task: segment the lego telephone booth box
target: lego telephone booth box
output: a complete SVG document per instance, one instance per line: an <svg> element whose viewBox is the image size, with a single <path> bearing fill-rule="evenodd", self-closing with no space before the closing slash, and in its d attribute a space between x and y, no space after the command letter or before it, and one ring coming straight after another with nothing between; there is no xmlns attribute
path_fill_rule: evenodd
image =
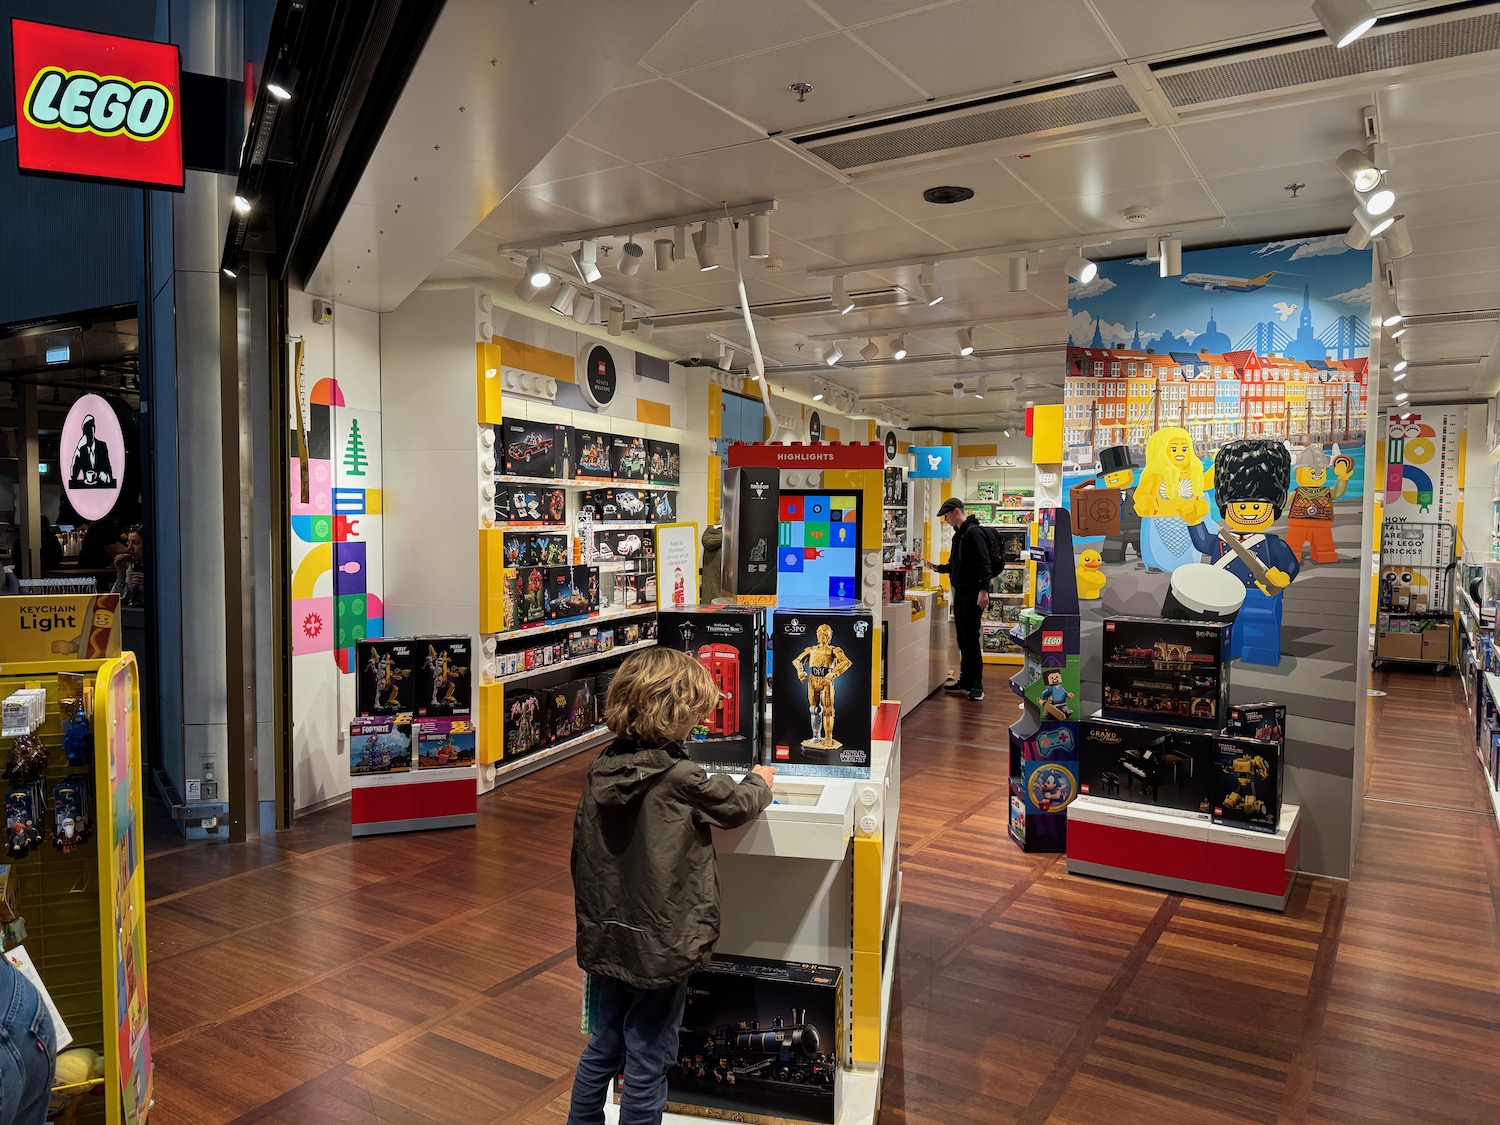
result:
<svg viewBox="0 0 1500 1125"><path fill-rule="evenodd" d="M764 703L758 671L763 661L761 642L763 611L753 607L716 606L664 610L659 613L658 643L679 649L698 659L709 672L722 696L709 720L695 729L685 746L693 760L708 769L743 771L760 762L760 724Z"/></svg>

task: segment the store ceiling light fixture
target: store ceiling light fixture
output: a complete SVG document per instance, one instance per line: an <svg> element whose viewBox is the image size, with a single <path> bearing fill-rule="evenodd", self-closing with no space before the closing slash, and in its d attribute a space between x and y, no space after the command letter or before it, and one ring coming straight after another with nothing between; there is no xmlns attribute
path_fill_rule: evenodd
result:
<svg viewBox="0 0 1500 1125"><path fill-rule="evenodd" d="M1398 383L1405 379L1407 377L1407 373L1405 370L1401 370L1393 376L1393 382Z"/></svg>
<svg viewBox="0 0 1500 1125"><path fill-rule="evenodd" d="M824 364L830 367L834 366L843 358L844 353L839 343L835 342L824 355L823 360Z"/></svg>
<svg viewBox="0 0 1500 1125"><path fill-rule="evenodd" d="M1396 340L1405 334L1407 329L1403 323L1394 329L1390 334L1391 340Z"/></svg>
<svg viewBox="0 0 1500 1125"><path fill-rule="evenodd" d="M638 273L644 260L645 251L641 245L635 242L632 235L622 247L619 261L617 266L619 273L625 276L633 276Z"/></svg>
<svg viewBox="0 0 1500 1125"><path fill-rule="evenodd" d="M1392 367L1393 372L1400 373L1404 373L1408 366L1408 362L1398 349L1394 354L1394 361Z"/></svg>
<svg viewBox="0 0 1500 1125"><path fill-rule="evenodd" d="M608 313L607 324L607 335L614 337L622 336L625 313L625 309L621 306L617 305L611 307Z"/></svg>
<svg viewBox="0 0 1500 1125"><path fill-rule="evenodd" d="M526 258L525 277L530 286L535 289L539 289L545 286L551 281L552 277L550 270L541 257L539 253L533 253Z"/></svg>
<svg viewBox="0 0 1500 1125"><path fill-rule="evenodd" d="M1097 265L1082 254L1082 247L1078 247L1075 252L1067 261L1065 267L1068 275L1081 284L1087 284L1091 282L1097 277L1098 271Z"/></svg>
<svg viewBox="0 0 1500 1125"><path fill-rule="evenodd" d="M872 362L878 357L880 349L878 345L872 337L860 351L860 355L866 362Z"/></svg>
<svg viewBox="0 0 1500 1125"><path fill-rule="evenodd" d="M551 311L561 316L568 316L572 311L579 292L578 288L570 282L565 281L559 284L557 291L549 305Z"/></svg>
<svg viewBox="0 0 1500 1125"><path fill-rule="evenodd" d="M1026 292L1029 285L1029 275L1030 267L1028 254L1012 255L1007 262L1008 288L1011 293Z"/></svg>
<svg viewBox="0 0 1500 1125"><path fill-rule="evenodd" d="M284 60L279 59L269 70L266 80L266 91L273 98L281 102L289 101L294 94L299 74L298 70Z"/></svg>
<svg viewBox="0 0 1500 1125"><path fill-rule="evenodd" d="M580 244L579 248L571 256L574 267L582 281L588 285L601 280L602 274L597 264L597 255L598 249L597 242L591 239L585 239Z"/></svg>
<svg viewBox="0 0 1500 1125"><path fill-rule="evenodd" d="M1367 192L1355 192L1362 210L1373 218L1387 215L1395 205L1396 193L1388 186L1381 184Z"/></svg>
<svg viewBox="0 0 1500 1125"><path fill-rule="evenodd" d="M1343 241L1352 249L1358 251L1366 249L1371 241L1371 237L1362 222L1357 218L1343 237Z"/></svg>
<svg viewBox="0 0 1500 1125"><path fill-rule="evenodd" d="M1393 224L1396 216L1388 215L1381 217L1376 217L1368 215L1363 207L1355 207L1353 214L1357 224L1362 227L1366 236L1366 242L1371 238L1377 237Z"/></svg>
<svg viewBox="0 0 1500 1125"><path fill-rule="evenodd" d="M253 201L245 195L241 194L237 194L233 196L232 203L235 210L241 214L248 214L253 208Z"/></svg>
<svg viewBox="0 0 1500 1125"><path fill-rule="evenodd" d="M517 297L525 303L531 303L539 296L545 284L539 285L533 284L532 274L525 275L515 284L514 291Z"/></svg>
<svg viewBox="0 0 1500 1125"><path fill-rule="evenodd" d="M1409 401L1409 395L1405 390L1397 392L1395 399L1398 405L1404 406Z"/></svg>
<svg viewBox="0 0 1500 1125"><path fill-rule="evenodd" d="M962 381L956 381L953 385L953 389L952 394L955 399L962 399L964 396L964 387Z"/></svg>
<svg viewBox="0 0 1500 1125"><path fill-rule="evenodd" d="M1400 325L1404 318L1394 301L1387 297L1381 303L1380 309L1381 325L1386 328L1394 328ZM1393 337L1397 335L1393 333Z"/></svg>
<svg viewBox="0 0 1500 1125"><path fill-rule="evenodd" d="M939 290L935 281L935 263L927 263L922 266L919 275L919 282L922 294L929 307L935 306L944 300L944 296Z"/></svg>
<svg viewBox="0 0 1500 1125"><path fill-rule="evenodd" d="M1340 154L1336 161L1336 168L1357 192L1367 192L1373 190L1381 181L1383 173L1366 152L1351 148Z"/></svg>
<svg viewBox="0 0 1500 1125"><path fill-rule="evenodd" d="M670 271L673 265L674 257L674 243L672 239L662 238L654 241L655 270L663 272Z"/></svg>
<svg viewBox="0 0 1500 1125"><path fill-rule="evenodd" d="M812 396L812 400L816 402L824 401L825 393L824 389L826 385L820 380L814 382L815 392Z"/></svg>
<svg viewBox="0 0 1500 1125"><path fill-rule="evenodd" d="M1397 215L1384 233L1384 243L1388 256L1392 259L1402 259L1413 253L1414 248L1409 228L1404 215Z"/></svg>
<svg viewBox="0 0 1500 1125"><path fill-rule="evenodd" d="M753 259L764 259L770 257L770 212L758 212L750 215L748 222L749 257Z"/></svg>
<svg viewBox="0 0 1500 1125"><path fill-rule="evenodd" d="M855 307L855 302L848 296L846 279L841 276L833 279L831 302L832 309L842 315L850 313Z"/></svg>
<svg viewBox="0 0 1500 1125"><path fill-rule="evenodd" d="M574 323L583 326L599 319L596 298L587 293L580 293L573 303L572 316Z"/></svg>
<svg viewBox="0 0 1500 1125"><path fill-rule="evenodd" d="M692 244L700 272L708 272L720 268L717 258L718 246L718 222L705 221L692 235Z"/></svg>
<svg viewBox="0 0 1500 1125"><path fill-rule="evenodd" d="M634 328L634 332L637 339L642 342L650 342L654 331L654 321L650 318L641 318L637 320Z"/></svg>
<svg viewBox="0 0 1500 1125"><path fill-rule="evenodd" d="M1313 14L1331 41L1339 48L1347 47L1367 33L1377 21L1377 17L1367 0L1313 0L1311 7Z"/></svg>
<svg viewBox="0 0 1500 1125"><path fill-rule="evenodd" d="M1179 237L1163 237L1160 242L1159 275L1164 278L1178 276L1182 271L1182 243Z"/></svg>
<svg viewBox="0 0 1500 1125"><path fill-rule="evenodd" d="M967 327L958 329L956 334L958 347L958 355L965 357L971 355L975 350L973 342L973 330Z"/></svg>
<svg viewBox="0 0 1500 1125"><path fill-rule="evenodd" d="M892 357L897 360L903 360L908 354L904 335L898 335L892 339L890 353Z"/></svg>

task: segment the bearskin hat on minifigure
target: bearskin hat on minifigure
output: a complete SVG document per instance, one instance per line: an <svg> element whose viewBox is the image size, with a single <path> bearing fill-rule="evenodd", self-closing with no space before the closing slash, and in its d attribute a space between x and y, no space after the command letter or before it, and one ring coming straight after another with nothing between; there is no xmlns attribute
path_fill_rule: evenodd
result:
<svg viewBox="0 0 1500 1125"><path fill-rule="evenodd" d="M1292 466L1291 456L1283 443L1267 439L1238 439L1227 443L1222 447L1214 461L1216 503L1221 517L1226 511L1229 503L1257 501L1271 503L1276 518L1280 517L1285 504Z"/></svg>

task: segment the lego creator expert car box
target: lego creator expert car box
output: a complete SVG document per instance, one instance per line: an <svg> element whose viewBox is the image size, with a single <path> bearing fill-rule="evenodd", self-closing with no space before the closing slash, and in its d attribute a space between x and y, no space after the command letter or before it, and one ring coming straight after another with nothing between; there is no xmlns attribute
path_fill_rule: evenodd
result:
<svg viewBox="0 0 1500 1125"><path fill-rule="evenodd" d="M603 432L580 429L575 429L573 434L574 476L578 479L610 479L613 475L611 460L612 435Z"/></svg>
<svg viewBox="0 0 1500 1125"><path fill-rule="evenodd" d="M661 611L658 617L659 643L693 655L708 671L720 693L720 701L707 721L695 728L685 746L693 760L710 769L745 771L758 762L763 696L761 637L763 610L747 607L700 607Z"/></svg>
<svg viewBox="0 0 1500 1125"><path fill-rule="evenodd" d="M469 637L423 637L414 641L419 661L415 697L415 713L419 716L465 716L471 712L471 641Z"/></svg>
<svg viewBox="0 0 1500 1125"><path fill-rule="evenodd" d="M872 715L873 622L869 613L787 609L773 612L770 643L774 705L768 763L790 772L842 776L869 776Z"/></svg>
<svg viewBox="0 0 1500 1125"><path fill-rule="evenodd" d="M680 447L677 443L647 439L648 479L652 484L679 484L681 476L681 464Z"/></svg>
<svg viewBox="0 0 1500 1125"><path fill-rule="evenodd" d="M1106 717L1221 730L1228 718L1230 683L1229 663L1226 657L1229 626L1221 623L1187 622L1141 617L1106 618L1103 631L1102 713Z"/></svg>
<svg viewBox="0 0 1500 1125"><path fill-rule="evenodd" d="M611 467L614 478L618 480L647 481L647 451L645 438L622 435L614 435L611 440Z"/></svg>
<svg viewBox="0 0 1500 1125"><path fill-rule="evenodd" d="M416 641L402 638L357 641L355 648L356 708L358 715L371 716L408 714L414 710L416 698L418 658Z"/></svg>
<svg viewBox="0 0 1500 1125"><path fill-rule="evenodd" d="M568 479L571 471L570 430L567 426L508 418L502 420L502 432L500 442L501 459L505 475L549 479Z"/></svg>
<svg viewBox="0 0 1500 1125"><path fill-rule="evenodd" d="M1096 717L1080 721L1078 739L1079 794L1206 816L1209 812L1210 775L1215 766L1220 735L1183 728L1170 728Z"/></svg>
<svg viewBox="0 0 1500 1125"><path fill-rule="evenodd" d="M676 1063L668 1069L668 1109L703 1116L758 1123L815 1122L829 1125L836 1120L836 1075L844 1032L842 971L836 967L717 955L708 967L690 977Z"/></svg>
<svg viewBox="0 0 1500 1125"><path fill-rule="evenodd" d="M1213 822L1266 833L1276 833L1279 824L1282 788L1282 750L1279 742L1239 737L1219 737L1210 783L1211 814Z"/></svg>

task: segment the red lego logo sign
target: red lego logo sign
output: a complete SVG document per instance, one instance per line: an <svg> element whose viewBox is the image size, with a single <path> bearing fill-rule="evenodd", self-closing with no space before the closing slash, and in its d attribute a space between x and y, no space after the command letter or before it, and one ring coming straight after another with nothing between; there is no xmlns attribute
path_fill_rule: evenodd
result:
<svg viewBox="0 0 1500 1125"><path fill-rule="evenodd" d="M15 19L12 26L18 164L21 172L181 190L184 183L180 105L180 55L176 46L100 34Z"/></svg>
<svg viewBox="0 0 1500 1125"><path fill-rule="evenodd" d="M1057 631L1044 631L1041 638L1041 648L1045 651L1062 651L1063 647L1063 636L1061 632Z"/></svg>

